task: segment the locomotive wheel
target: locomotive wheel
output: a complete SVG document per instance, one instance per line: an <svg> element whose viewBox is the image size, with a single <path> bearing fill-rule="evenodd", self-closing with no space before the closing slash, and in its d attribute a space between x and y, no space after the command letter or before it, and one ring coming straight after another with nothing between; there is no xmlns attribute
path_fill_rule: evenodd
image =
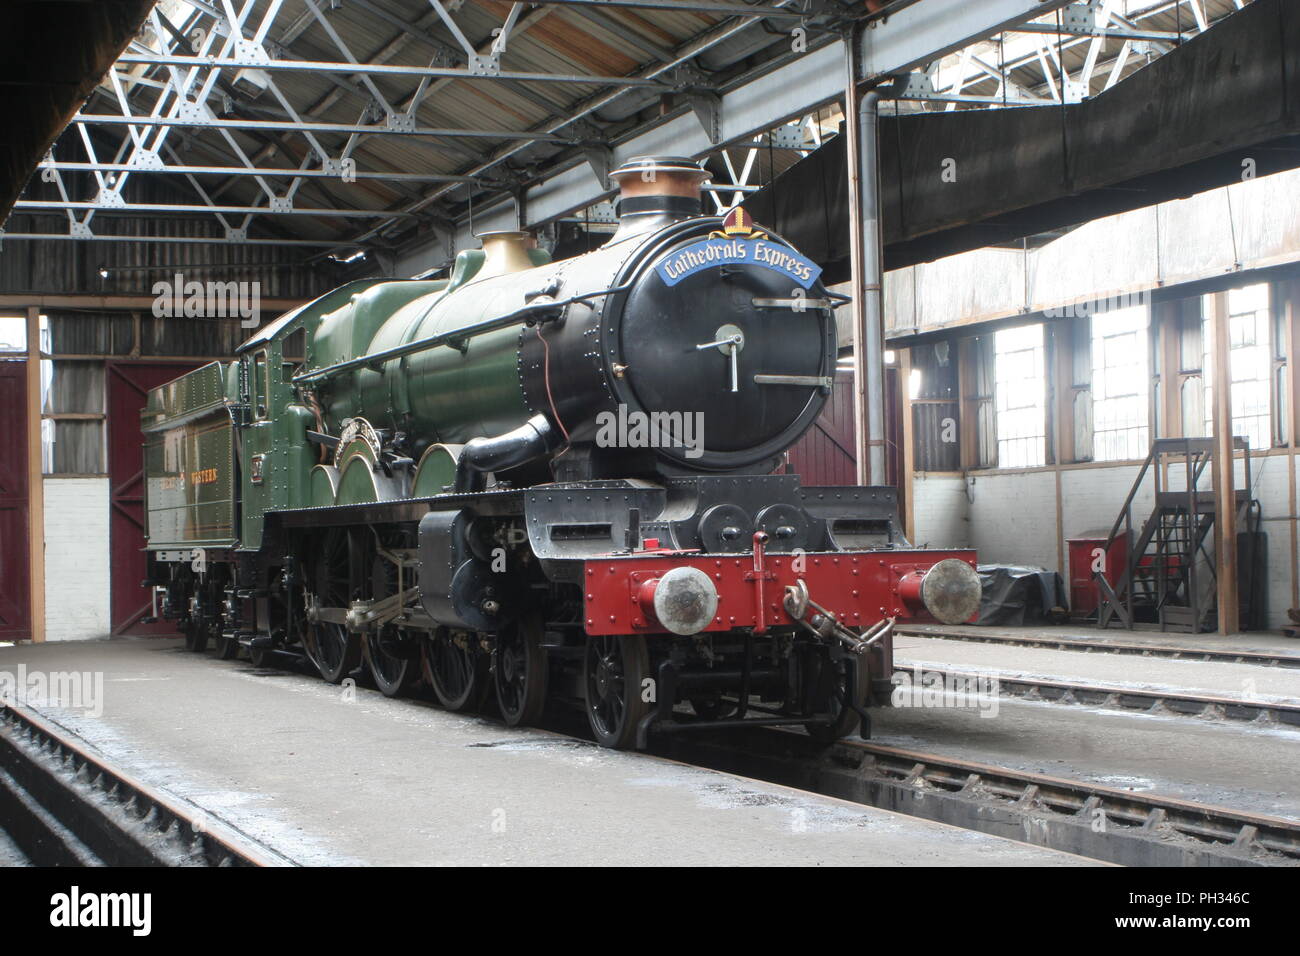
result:
<svg viewBox="0 0 1300 956"><path fill-rule="evenodd" d="M363 657L378 689L387 697L404 696L414 684L419 672L419 649L415 638L407 636L397 628L390 625L375 633L367 635L363 642Z"/></svg>
<svg viewBox="0 0 1300 956"><path fill-rule="evenodd" d="M191 652L200 653L205 652L208 641L208 631L206 625L189 618L184 627L184 641L186 649Z"/></svg>
<svg viewBox="0 0 1300 956"><path fill-rule="evenodd" d="M222 660L231 660L238 657L240 650L240 644L233 632L228 632L217 635L215 645L217 657Z"/></svg>
<svg viewBox="0 0 1300 956"><path fill-rule="evenodd" d="M359 582L359 544L357 536L337 527L326 534L315 557L312 579L315 585L314 593L319 604L326 607L348 607ZM323 679L332 684L339 683L360 665L362 654L361 639L339 623L322 621L306 626L304 648Z"/></svg>
<svg viewBox="0 0 1300 956"><path fill-rule="evenodd" d="M253 667L260 669L273 667L275 655L271 649L267 648L261 648L249 646L249 660Z"/></svg>
<svg viewBox="0 0 1300 956"><path fill-rule="evenodd" d="M497 701L504 720L510 726L529 725L536 722L544 710L548 672L547 653L542 644L542 626L540 618L535 615L530 615L502 630L497 634L492 671Z"/></svg>
<svg viewBox="0 0 1300 956"><path fill-rule="evenodd" d="M419 646L416 638L409 636L399 628L391 624L365 636L362 643L364 661L376 685L386 697L395 697L405 695L414 684L419 673ZM392 562L377 554L372 562L371 585L371 599L378 600L391 596L397 590L397 568Z"/></svg>
<svg viewBox="0 0 1300 956"><path fill-rule="evenodd" d="M481 702L486 685L484 655L479 653L477 635L467 632L452 632L446 628L439 628L435 633L422 642L422 666L424 675L440 704L449 711L458 712L471 708Z"/></svg>
<svg viewBox="0 0 1300 956"><path fill-rule="evenodd" d="M649 712L651 706L643 697L642 688L650 673L648 649L643 635L622 636L588 636L584 662L584 684L587 718L598 743L612 749L627 749L633 745L639 723Z"/></svg>
<svg viewBox="0 0 1300 956"><path fill-rule="evenodd" d="M848 661L832 661L822 655L810 658L818 672L815 682L819 692L815 698L818 710L831 713L835 718L831 724L804 724L809 736L821 743L832 743L852 733L858 726L860 718L857 712L841 703L841 697L854 702L860 708L866 704L866 681L859 678L860 668L851 666Z"/></svg>

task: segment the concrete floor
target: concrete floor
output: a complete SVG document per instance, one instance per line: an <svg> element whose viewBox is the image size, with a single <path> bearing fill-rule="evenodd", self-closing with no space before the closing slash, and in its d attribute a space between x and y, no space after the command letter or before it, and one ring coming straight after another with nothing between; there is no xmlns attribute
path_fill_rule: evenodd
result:
<svg viewBox="0 0 1300 956"><path fill-rule="evenodd" d="M908 622L903 629L935 636L962 632L995 636L1060 638L1098 643L1143 644L1290 655L1300 657L1300 639L1287 637L1278 632L1267 631L1251 632L1225 637L1215 634L1194 634L1137 629L1131 631L1117 628L1101 629L1095 626L1067 625L1044 627L988 627L968 625L945 625Z"/></svg>
<svg viewBox="0 0 1300 956"><path fill-rule="evenodd" d="M896 666L904 667L917 663L980 672L995 672L1086 683L1142 688L1176 689L1188 693L1300 703L1300 668L1278 667L1250 664L1064 650L898 635L895 639Z"/></svg>
<svg viewBox="0 0 1300 956"><path fill-rule="evenodd" d="M547 732L508 730L487 720L457 716L417 701L391 701L362 688L352 698L312 677L191 655L170 639L0 647L0 670L93 671L104 674L103 714L99 718L46 701L35 708L93 744L118 766L222 819L301 863L513 865L522 864L654 865L1080 865L1088 862L1068 855L643 755L617 753Z"/></svg>
<svg viewBox="0 0 1300 956"><path fill-rule="evenodd" d="M4 832L0 829L0 867L24 866L29 865L28 859Z"/></svg>

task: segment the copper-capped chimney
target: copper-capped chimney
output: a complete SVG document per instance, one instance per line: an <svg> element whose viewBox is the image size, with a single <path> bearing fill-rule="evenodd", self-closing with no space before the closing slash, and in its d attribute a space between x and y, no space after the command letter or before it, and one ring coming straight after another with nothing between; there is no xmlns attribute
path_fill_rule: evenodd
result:
<svg viewBox="0 0 1300 956"><path fill-rule="evenodd" d="M627 161L609 174L620 190L615 205L620 224L611 242L654 229L678 220L699 216L702 211L702 186L712 175L690 159L683 157L638 157Z"/></svg>

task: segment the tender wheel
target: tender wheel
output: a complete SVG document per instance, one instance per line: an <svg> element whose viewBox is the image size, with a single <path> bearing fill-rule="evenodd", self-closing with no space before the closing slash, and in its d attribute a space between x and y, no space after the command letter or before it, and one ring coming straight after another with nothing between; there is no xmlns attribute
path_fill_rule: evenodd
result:
<svg viewBox="0 0 1300 956"><path fill-rule="evenodd" d="M274 667L275 654L273 650L269 648L262 648L251 646L249 648L249 659L253 667L261 669Z"/></svg>
<svg viewBox="0 0 1300 956"><path fill-rule="evenodd" d="M584 664L584 684L587 718L598 743L612 749L627 749L633 745L639 723L649 712L652 705L644 699L643 688L650 671L649 657L645 637L638 635L622 636L588 636Z"/></svg>
<svg viewBox="0 0 1300 956"><path fill-rule="evenodd" d="M319 551L312 562L313 572L311 577L315 599L320 607L348 608L359 583L359 543L354 535L342 529L331 529L324 538ZM307 626L303 636L304 649L324 680L334 684L339 683L360 665L362 654L361 639L340 623L321 621Z"/></svg>
<svg viewBox="0 0 1300 956"><path fill-rule="evenodd" d="M548 663L546 651L542 644L543 628L539 617L531 615L503 629L497 634L492 673L497 701L503 717L509 726L534 724L544 711L548 671Z"/></svg>
<svg viewBox="0 0 1300 956"><path fill-rule="evenodd" d="M804 724L809 736L822 743L831 743L853 733L861 719L856 711L843 705L842 699L852 701L860 708L866 704L866 683L861 668L846 660L831 660L823 653L808 655L808 674L810 694L806 699L813 702L817 710L835 715L831 724Z"/></svg>
<svg viewBox="0 0 1300 956"><path fill-rule="evenodd" d="M396 626L389 625L365 636L362 643L364 659L376 685L385 696L395 697L405 695L415 683L420 671L420 651L418 639L408 635ZM377 554L372 562L371 585L371 598L377 600L391 596L397 589L397 568L392 562Z"/></svg>
<svg viewBox="0 0 1300 956"><path fill-rule="evenodd" d="M478 649L479 640L475 633L439 628L434 634L423 641L422 654L423 673L440 704L449 711L463 711L481 703L487 685L485 659Z"/></svg>

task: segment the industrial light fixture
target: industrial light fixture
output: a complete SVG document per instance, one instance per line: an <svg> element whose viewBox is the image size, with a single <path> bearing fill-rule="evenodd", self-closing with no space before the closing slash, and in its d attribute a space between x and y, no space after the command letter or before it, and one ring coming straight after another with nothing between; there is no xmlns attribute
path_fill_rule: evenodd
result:
<svg viewBox="0 0 1300 956"><path fill-rule="evenodd" d="M266 71L255 68L245 68L238 71L234 78L233 85L238 92L249 99L257 99L268 89L271 84L270 76Z"/></svg>

